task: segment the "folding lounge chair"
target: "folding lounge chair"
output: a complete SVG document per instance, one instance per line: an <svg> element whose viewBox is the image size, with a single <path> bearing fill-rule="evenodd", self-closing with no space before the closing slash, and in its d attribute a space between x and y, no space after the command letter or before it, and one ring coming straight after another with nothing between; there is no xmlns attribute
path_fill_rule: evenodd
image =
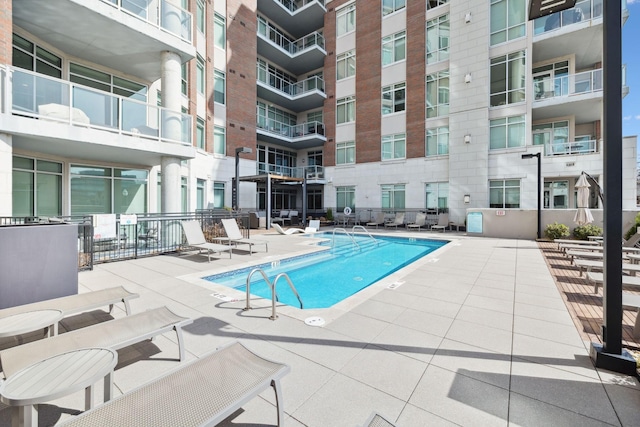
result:
<svg viewBox="0 0 640 427"><path fill-rule="evenodd" d="M294 234L297 233L305 233L305 230L298 228L290 228L286 230L282 229L282 228L279 224L275 223L271 225L273 226L273 227L279 234L288 235Z"/></svg>
<svg viewBox="0 0 640 427"><path fill-rule="evenodd" d="M231 244L227 245L217 244L207 242L201 228L200 224L196 221L181 221L181 225L183 229L185 237L187 241L187 246L198 249L200 254L200 250L207 250L208 260L210 262L212 252L216 252L220 254L225 251L229 252L229 256L231 259L232 252L232 248Z"/></svg>
<svg viewBox="0 0 640 427"><path fill-rule="evenodd" d="M267 241L244 238L238 227L236 220L232 218L229 219L223 219L221 220L227 236L229 239L230 243L236 244L245 244L249 245L250 249L250 254L252 254L252 245L265 245L265 251L268 252L268 243Z"/></svg>
<svg viewBox="0 0 640 427"><path fill-rule="evenodd" d="M385 223L385 228L389 228L392 227L397 228L400 224L400 226L404 224L405 213L403 212L397 212L393 221Z"/></svg>
<svg viewBox="0 0 640 427"><path fill-rule="evenodd" d="M366 223L367 227L371 226L375 226L377 229L379 225L384 225L385 222L384 217L385 216L384 212L377 212L376 215L375 220Z"/></svg>
<svg viewBox="0 0 640 427"><path fill-rule="evenodd" d="M283 425L284 417L280 379L290 371L290 367L261 357L252 352L237 341L216 351L187 363L161 377L80 415L61 425L68 427L83 427L108 425L122 427L152 426L157 427L171 427L188 425L197 426L213 426L221 422L263 391L270 387L274 388L277 411L277 426Z"/></svg>
<svg viewBox="0 0 640 427"><path fill-rule="evenodd" d="M376 412L373 412L363 426L364 427L395 427L395 425Z"/></svg>
<svg viewBox="0 0 640 427"><path fill-rule="evenodd" d="M445 214L439 214L438 217L438 223L434 225L431 226L431 230L442 230L443 233L449 225L449 218L448 214L444 213Z"/></svg>
<svg viewBox="0 0 640 427"><path fill-rule="evenodd" d="M421 212L420 212L416 214L416 219L415 223L411 224L407 224L407 229L411 230L415 230L416 228L419 232L420 231L422 227L426 227L426 214Z"/></svg>

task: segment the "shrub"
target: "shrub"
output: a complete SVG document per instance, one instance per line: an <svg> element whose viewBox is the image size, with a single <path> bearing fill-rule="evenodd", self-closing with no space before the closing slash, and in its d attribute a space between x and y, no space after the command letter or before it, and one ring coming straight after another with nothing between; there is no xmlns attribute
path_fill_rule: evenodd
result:
<svg viewBox="0 0 640 427"><path fill-rule="evenodd" d="M326 216L327 220L332 221L333 219L333 213L331 208L328 208L327 211Z"/></svg>
<svg viewBox="0 0 640 427"><path fill-rule="evenodd" d="M555 222L552 224L548 224L545 229L544 233L546 237L552 240L560 238L567 237L570 235L569 227L565 225Z"/></svg>
<svg viewBox="0 0 640 427"><path fill-rule="evenodd" d="M624 236L624 240L629 240L633 234L634 235L637 231L639 225L640 227L640 213L636 215L634 225L628 230Z"/></svg>
<svg viewBox="0 0 640 427"><path fill-rule="evenodd" d="M577 227L573 230L573 234L576 239L583 240L587 240L588 236L601 236L604 230L600 227L592 224L585 224Z"/></svg>

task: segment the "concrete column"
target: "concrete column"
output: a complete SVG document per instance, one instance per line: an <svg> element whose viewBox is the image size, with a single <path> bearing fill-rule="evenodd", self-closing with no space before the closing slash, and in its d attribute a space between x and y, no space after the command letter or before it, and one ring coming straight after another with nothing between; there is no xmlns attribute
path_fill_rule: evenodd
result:
<svg viewBox="0 0 640 427"><path fill-rule="evenodd" d="M175 53L166 51L162 54L161 86L163 107L176 112L181 112L181 58ZM161 191L161 205L163 213L173 213L181 211L181 159L172 157L163 157L161 163L162 184ZM173 140L180 140L181 122L178 114L169 114L163 110L162 125L162 137Z"/></svg>
<svg viewBox="0 0 640 427"><path fill-rule="evenodd" d="M12 151L12 136L8 134L0 134L0 216L12 216Z"/></svg>
<svg viewBox="0 0 640 427"><path fill-rule="evenodd" d="M181 163L179 158L163 157L161 165L161 207L163 213L174 213L181 212Z"/></svg>

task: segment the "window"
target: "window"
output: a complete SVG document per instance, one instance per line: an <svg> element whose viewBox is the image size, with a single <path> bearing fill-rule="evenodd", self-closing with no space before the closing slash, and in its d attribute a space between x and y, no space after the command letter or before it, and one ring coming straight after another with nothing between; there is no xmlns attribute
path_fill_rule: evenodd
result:
<svg viewBox="0 0 640 427"><path fill-rule="evenodd" d="M381 193L382 209L405 209L405 184L390 184L388 185L381 185Z"/></svg>
<svg viewBox="0 0 640 427"><path fill-rule="evenodd" d="M13 156L12 185L12 216L62 216L62 163L22 157Z"/></svg>
<svg viewBox="0 0 640 427"><path fill-rule="evenodd" d="M403 82L381 88L382 90L382 115L405 111L405 100L406 96L405 83Z"/></svg>
<svg viewBox="0 0 640 427"><path fill-rule="evenodd" d="M199 55L197 55L196 64L196 85L198 94L204 95L205 91L205 63L203 58Z"/></svg>
<svg viewBox="0 0 640 427"><path fill-rule="evenodd" d="M515 103L525 101L525 82L526 74L525 51L521 51L497 57L491 59L490 78L490 88L491 92L490 101L491 106L496 106Z"/></svg>
<svg viewBox="0 0 640 427"><path fill-rule="evenodd" d="M322 190L307 190L307 210L312 211L323 210L323 197Z"/></svg>
<svg viewBox="0 0 640 427"><path fill-rule="evenodd" d="M490 44L494 45L519 38L525 36L526 30L526 6L527 0L491 0L490 25Z"/></svg>
<svg viewBox="0 0 640 427"><path fill-rule="evenodd" d="M355 164L355 141L336 143L336 165L349 164Z"/></svg>
<svg viewBox="0 0 640 427"><path fill-rule="evenodd" d="M543 194L544 206L545 209L567 209L569 206L569 181L545 181Z"/></svg>
<svg viewBox="0 0 640 427"><path fill-rule="evenodd" d="M427 21L426 32L426 59L427 63L433 63L445 60L449 58L449 36L450 30L449 15L445 14L435 19Z"/></svg>
<svg viewBox="0 0 640 427"><path fill-rule="evenodd" d="M188 212L188 178L183 176L182 178L181 176L181 205L182 213Z"/></svg>
<svg viewBox="0 0 640 427"><path fill-rule="evenodd" d="M71 215L81 215L111 213L147 213L148 170L121 169L106 167L78 165L71 164L70 169L70 175Z"/></svg>
<svg viewBox="0 0 640 427"><path fill-rule="evenodd" d="M280 109L272 105L268 105L262 102L258 101L256 106L257 112L256 110L257 127L261 129L265 129L271 132L279 133L283 135L289 135L292 128L290 128L297 125L297 116L286 111Z"/></svg>
<svg viewBox="0 0 640 427"><path fill-rule="evenodd" d="M565 96L569 94L569 61L562 61L556 63L544 65L545 66L534 67L532 71L534 87L534 99L536 100L558 96ZM577 80L585 80L575 76L572 80L576 80L571 84L575 87L576 92L582 92L579 89L580 84ZM593 77L587 77L584 84L586 89L591 91L591 85L588 81ZM588 74L582 74L583 77Z"/></svg>
<svg viewBox="0 0 640 427"><path fill-rule="evenodd" d="M338 37L347 33L355 30L356 10L354 2L336 12L336 33L337 37Z"/></svg>
<svg viewBox="0 0 640 427"><path fill-rule="evenodd" d="M279 148L269 147L262 145L258 145L257 149L258 159L258 169L260 173L274 173L286 176L295 176L297 164L297 153Z"/></svg>
<svg viewBox="0 0 640 427"><path fill-rule="evenodd" d="M320 150L313 150L315 151L311 151L307 152L307 164L309 167L318 166L322 166L323 164L323 152Z"/></svg>
<svg viewBox="0 0 640 427"><path fill-rule="evenodd" d="M226 154L226 131L224 127L218 126L214 126L214 141L213 139L214 144L213 151L215 154L224 155Z"/></svg>
<svg viewBox="0 0 640 427"><path fill-rule="evenodd" d="M569 121L559 121L557 122L537 124L532 126L533 138L533 145L544 145L545 155L567 154L570 152L569 135Z"/></svg>
<svg viewBox="0 0 640 427"><path fill-rule="evenodd" d="M337 124L351 122L355 122L355 96L349 96L347 97L338 99L336 112Z"/></svg>
<svg viewBox="0 0 640 427"><path fill-rule="evenodd" d="M323 123L323 111L319 110L321 111L318 111L308 112L306 122L309 123L316 122Z"/></svg>
<svg viewBox="0 0 640 427"><path fill-rule="evenodd" d="M213 196L214 198L213 204L213 208L224 208L225 204L225 182L214 182Z"/></svg>
<svg viewBox="0 0 640 427"><path fill-rule="evenodd" d="M427 75L426 82L426 117L428 118L448 115L449 111L449 70L445 70L437 73Z"/></svg>
<svg viewBox="0 0 640 427"><path fill-rule="evenodd" d="M204 0L197 0L196 7L196 26L198 31L204 34L205 32L205 20L206 22L205 5L203 1Z"/></svg>
<svg viewBox="0 0 640 427"><path fill-rule="evenodd" d="M50 52L13 33L13 55L12 62L13 66L36 72L37 73L57 78L61 78L62 74L62 59Z"/></svg>
<svg viewBox="0 0 640 427"><path fill-rule="evenodd" d="M146 102L147 98L147 86L100 71L89 68L75 63L70 63L70 81L76 83L87 86L106 92L137 100ZM82 94L77 91L73 94L77 103L79 98L84 98Z"/></svg>
<svg viewBox="0 0 640 427"><path fill-rule="evenodd" d="M426 134L426 156L432 156L449 155L449 130L448 125L444 127L439 127L435 128L427 129Z"/></svg>
<svg viewBox="0 0 640 427"><path fill-rule="evenodd" d="M406 56L406 32L402 31L392 35L382 38L382 65L388 65L400 61L405 60Z"/></svg>
<svg viewBox="0 0 640 427"><path fill-rule="evenodd" d="M336 75L336 79L339 80L346 78L351 77L355 75L356 65L356 58L354 49L338 55L337 54Z"/></svg>
<svg viewBox="0 0 640 427"><path fill-rule="evenodd" d="M520 147L525 147L525 116L523 115L491 120L490 123L490 150Z"/></svg>
<svg viewBox="0 0 640 427"><path fill-rule="evenodd" d="M427 9L432 9L438 6L448 3L449 0L427 0Z"/></svg>
<svg viewBox="0 0 640 427"><path fill-rule="evenodd" d="M206 195L206 181L201 179L197 179L196 194L196 201L197 203L196 208L199 209L204 209L205 207Z"/></svg>
<svg viewBox="0 0 640 427"><path fill-rule="evenodd" d="M214 46L222 49L226 49L226 26L225 17L215 12L214 19Z"/></svg>
<svg viewBox="0 0 640 427"><path fill-rule="evenodd" d="M336 212L342 212L345 207L350 207L355 212L355 186L340 186L336 188Z"/></svg>
<svg viewBox="0 0 640 427"><path fill-rule="evenodd" d="M404 133L399 134L391 135L386 135L382 137L382 160L402 159L406 157L406 138Z"/></svg>
<svg viewBox="0 0 640 427"><path fill-rule="evenodd" d="M405 8L406 1L404 0L383 0L382 3L382 15L385 16Z"/></svg>
<svg viewBox="0 0 640 427"><path fill-rule="evenodd" d="M215 69L214 74L214 102L221 104L225 104L225 93L226 89L225 88L226 84L225 79L225 73Z"/></svg>
<svg viewBox="0 0 640 427"><path fill-rule="evenodd" d="M490 208L496 208L500 209L509 208L520 208L520 179L515 179L513 180L491 180L489 186Z"/></svg>
<svg viewBox="0 0 640 427"><path fill-rule="evenodd" d="M187 63L183 63L181 66L181 91L183 95L187 96L188 94L188 80Z"/></svg>
<svg viewBox="0 0 640 427"><path fill-rule="evenodd" d="M197 148L204 150L206 149L206 139L205 126L205 122L202 118L198 117L197 116L196 123L196 140Z"/></svg>
<svg viewBox="0 0 640 427"><path fill-rule="evenodd" d="M446 182L438 182L434 183L428 183L425 185L426 197L426 209L431 210L442 211L446 211L448 208L448 202L449 184Z"/></svg>

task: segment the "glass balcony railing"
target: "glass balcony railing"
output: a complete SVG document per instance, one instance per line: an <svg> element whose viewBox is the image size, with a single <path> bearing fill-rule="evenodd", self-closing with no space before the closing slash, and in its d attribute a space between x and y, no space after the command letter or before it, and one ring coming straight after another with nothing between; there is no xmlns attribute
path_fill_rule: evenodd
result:
<svg viewBox="0 0 640 427"><path fill-rule="evenodd" d="M258 68L257 75L257 80L286 95L293 97L314 91L319 91L324 92L324 80L316 75L312 77L296 83L291 83L273 73L270 73L263 69Z"/></svg>
<svg viewBox="0 0 640 427"><path fill-rule="evenodd" d="M258 174L264 174L268 173L295 178L302 178L306 175L307 180L321 180L325 179L325 172L323 166L317 166L295 167L272 164L258 162L256 169Z"/></svg>
<svg viewBox="0 0 640 427"><path fill-rule="evenodd" d="M602 16L603 10L603 0L583 0L577 2L574 7L563 11L554 13L544 17L538 18L534 20L534 35L542 34L551 31L576 23L590 20ZM623 3L623 10L627 8Z"/></svg>
<svg viewBox="0 0 640 427"><path fill-rule="evenodd" d="M316 2L324 6L324 0L275 0L280 3L287 9L292 12L294 12L300 8L304 7L308 4Z"/></svg>
<svg viewBox="0 0 640 427"><path fill-rule="evenodd" d="M589 71L575 74L552 77L534 77L533 88L535 101L541 101L551 98L569 96L579 94L583 94L602 90L602 69Z"/></svg>
<svg viewBox="0 0 640 427"><path fill-rule="evenodd" d="M303 37L297 40L291 40L281 32L266 24L266 22L259 19L257 34L275 44L287 52L291 55L294 55L300 52L313 47L318 47L324 50L325 42L324 37L319 32L314 32Z"/></svg>
<svg viewBox="0 0 640 427"><path fill-rule="evenodd" d="M277 136L289 139L298 138L311 135L320 135L324 136L324 124L321 122L315 121L294 125L289 125L272 119L268 119L264 117L258 117L257 124L257 128Z"/></svg>
<svg viewBox="0 0 640 427"><path fill-rule="evenodd" d="M88 87L24 70L14 69L12 73L12 110L14 114L48 120L64 122L74 125L96 128L162 141L168 141L191 145L192 123L190 115L170 110L130 98L115 95Z"/></svg>
<svg viewBox="0 0 640 427"><path fill-rule="evenodd" d="M122 11L145 21L185 40L191 43L192 39L191 29L192 27L192 16L190 12L177 6L168 0L102 0L102 1L113 5Z"/></svg>
<svg viewBox="0 0 640 427"><path fill-rule="evenodd" d="M572 155L591 154L597 152L597 140L579 140L581 141L559 142L547 143L544 148L545 156Z"/></svg>

